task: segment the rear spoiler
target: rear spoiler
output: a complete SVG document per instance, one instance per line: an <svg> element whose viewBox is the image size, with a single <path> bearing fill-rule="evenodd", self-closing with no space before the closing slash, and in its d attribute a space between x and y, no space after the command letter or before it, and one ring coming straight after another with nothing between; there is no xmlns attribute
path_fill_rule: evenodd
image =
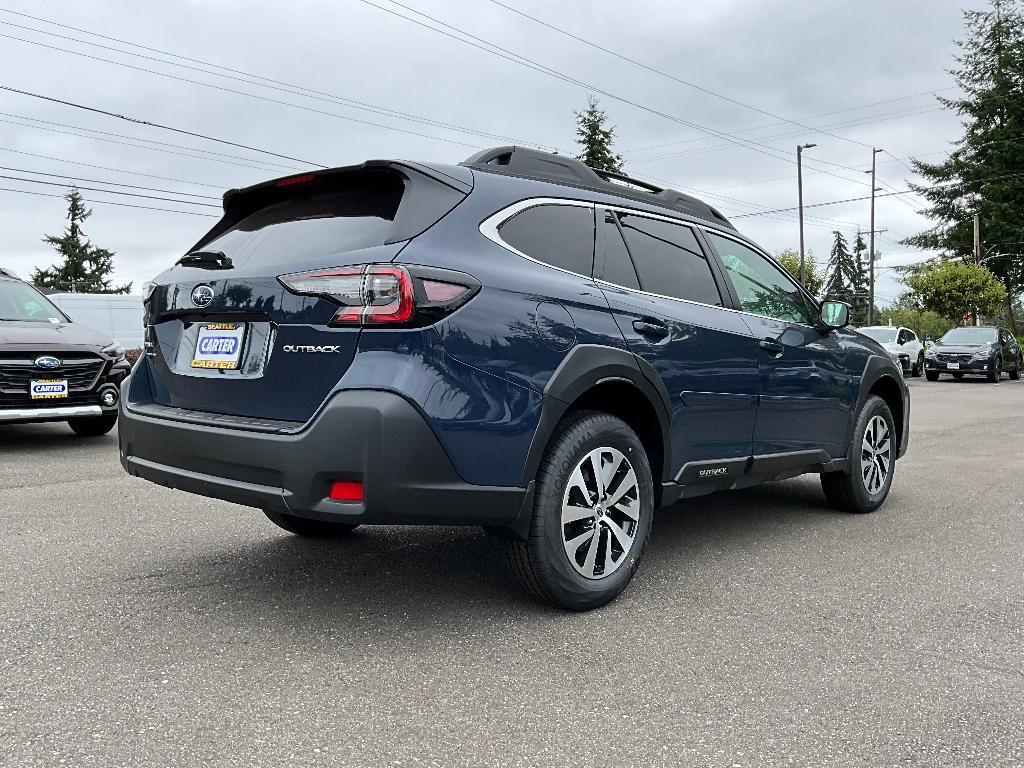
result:
<svg viewBox="0 0 1024 768"><path fill-rule="evenodd" d="M185 253L192 254L202 250L204 246L251 214L274 203L298 196L317 194L345 181L358 182L360 176L369 180L381 174L397 175L403 180L406 190L395 220L395 230L387 242L398 242L415 236L433 224L436 220L424 221L422 216L417 216L413 206L405 206L406 199L415 197L428 189L447 193L456 198L451 207L470 193L473 187L471 172L463 173L461 168L451 168L452 173L416 162L391 160L370 160L361 164L307 172L275 179L244 188L227 190L222 197L224 214L220 221Z"/></svg>

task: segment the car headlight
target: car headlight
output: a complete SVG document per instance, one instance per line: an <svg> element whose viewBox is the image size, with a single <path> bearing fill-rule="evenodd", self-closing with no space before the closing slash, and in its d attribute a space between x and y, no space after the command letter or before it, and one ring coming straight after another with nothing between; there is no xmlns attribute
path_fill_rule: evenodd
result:
<svg viewBox="0 0 1024 768"><path fill-rule="evenodd" d="M991 353L992 349L987 347L977 350L973 355L973 359L985 359L989 357Z"/></svg>
<svg viewBox="0 0 1024 768"><path fill-rule="evenodd" d="M125 359L125 350L123 346L116 343L114 343L105 347L100 352L113 360L118 361Z"/></svg>

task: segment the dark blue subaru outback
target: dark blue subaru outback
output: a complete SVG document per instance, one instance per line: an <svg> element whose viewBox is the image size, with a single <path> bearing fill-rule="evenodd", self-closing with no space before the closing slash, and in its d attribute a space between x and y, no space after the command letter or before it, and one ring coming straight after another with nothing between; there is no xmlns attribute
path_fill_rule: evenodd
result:
<svg viewBox="0 0 1024 768"><path fill-rule="evenodd" d="M171 487L259 508L279 527L301 536L342 536L361 524L478 524L506 541L511 568L524 587L539 599L570 609L599 607L625 589L648 544L654 510L684 498L817 472L828 502L847 511L870 512L883 503L908 440L909 399L899 368L877 343L847 329L847 305L816 301L715 209L688 195L590 169L578 160L507 146L481 152L456 167L387 160L283 178L225 194L223 219L150 288L145 354L122 389L120 457L128 473Z"/></svg>

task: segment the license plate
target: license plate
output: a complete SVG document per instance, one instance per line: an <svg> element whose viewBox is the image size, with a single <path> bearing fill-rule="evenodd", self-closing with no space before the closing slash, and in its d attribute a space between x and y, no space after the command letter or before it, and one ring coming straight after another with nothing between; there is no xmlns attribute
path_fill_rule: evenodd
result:
<svg viewBox="0 0 1024 768"><path fill-rule="evenodd" d="M66 398L68 395L68 384L67 380L50 379L44 380L32 380L30 383L30 396L32 400L41 399L47 399Z"/></svg>
<svg viewBox="0 0 1024 768"><path fill-rule="evenodd" d="M190 366L196 368L233 370L239 367L246 327L244 323L207 323L199 326L194 354Z"/></svg>
<svg viewBox="0 0 1024 768"><path fill-rule="evenodd" d="M960 364L957 362L949 362L951 363L947 363L947 369L952 370L957 370L960 368Z"/></svg>

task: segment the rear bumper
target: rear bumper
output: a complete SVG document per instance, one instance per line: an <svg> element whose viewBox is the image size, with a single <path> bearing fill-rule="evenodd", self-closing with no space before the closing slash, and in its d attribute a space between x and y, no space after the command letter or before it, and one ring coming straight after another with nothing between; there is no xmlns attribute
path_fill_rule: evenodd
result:
<svg viewBox="0 0 1024 768"><path fill-rule="evenodd" d="M191 411L175 417L174 410L127 403L120 408L119 437L122 466L131 474L165 486L231 502L309 518L352 523L465 524L506 527L518 520L528 494L525 488L472 485L461 479L426 421L410 403L394 393L372 390L347 390L336 393L310 422L294 430L270 425L215 424L211 413L209 423L199 423ZM329 500L330 485L337 480L362 481L365 499L359 503Z"/></svg>

